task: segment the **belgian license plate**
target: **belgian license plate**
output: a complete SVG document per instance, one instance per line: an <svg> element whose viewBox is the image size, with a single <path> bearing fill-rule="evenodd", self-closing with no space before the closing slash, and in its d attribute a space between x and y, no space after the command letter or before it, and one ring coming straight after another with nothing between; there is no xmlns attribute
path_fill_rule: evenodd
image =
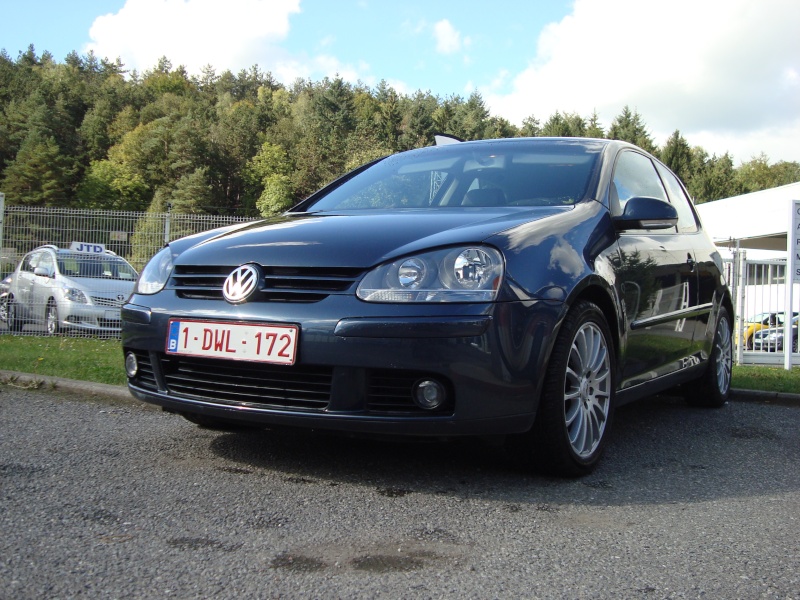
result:
<svg viewBox="0 0 800 600"><path fill-rule="evenodd" d="M167 354L186 355L291 365L295 363L298 339L298 327L293 325L256 324L246 323L231 323L200 320L186 320L170 319L166 349Z"/></svg>

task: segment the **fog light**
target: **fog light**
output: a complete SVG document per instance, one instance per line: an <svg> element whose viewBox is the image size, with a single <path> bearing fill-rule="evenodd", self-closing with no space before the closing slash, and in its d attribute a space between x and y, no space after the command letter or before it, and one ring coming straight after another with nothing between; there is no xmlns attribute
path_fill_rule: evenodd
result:
<svg viewBox="0 0 800 600"><path fill-rule="evenodd" d="M138 372L138 362L135 355L131 352L128 352L125 357L125 367L127 375L132 378L135 377Z"/></svg>
<svg viewBox="0 0 800 600"><path fill-rule="evenodd" d="M414 385L413 396L415 403L421 408L428 410L432 410L440 407L446 401L446 394L444 386L438 382L433 380L420 380Z"/></svg>

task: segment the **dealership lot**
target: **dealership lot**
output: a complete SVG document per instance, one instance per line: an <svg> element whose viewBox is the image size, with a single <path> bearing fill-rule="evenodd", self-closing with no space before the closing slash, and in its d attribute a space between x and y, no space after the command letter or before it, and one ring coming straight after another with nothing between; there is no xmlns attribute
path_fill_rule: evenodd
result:
<svg viewBox="0 0 800 600"><path fill-rule="evenodd" d="M734 401L717 411L690 408L668 396L622 408L604 461L592 475L573 481L530 476L508 464L500 447L490 441L396 442L344 438L307 432L218 432L196 428L182 419L129 400L86 399L61 392L24 390L3 384L0 395L0 588L7 597L338 597L634 597L638 598L723 597L798 598L800 575L800 405Z"/></svg>

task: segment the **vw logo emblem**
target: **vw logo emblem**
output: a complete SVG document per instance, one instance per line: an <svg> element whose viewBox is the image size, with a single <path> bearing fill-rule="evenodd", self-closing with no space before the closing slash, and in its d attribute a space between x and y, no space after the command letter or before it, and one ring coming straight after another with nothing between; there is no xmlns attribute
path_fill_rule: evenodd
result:
<svg viewBox="0 0 800 600"><path fill-rule="evenodd" d="M230 303L236 304L244 302L256 289L258 285L260 277L259 270L253 265L248 264L236 268L226 279L223 286L223 297Z"/></svg>

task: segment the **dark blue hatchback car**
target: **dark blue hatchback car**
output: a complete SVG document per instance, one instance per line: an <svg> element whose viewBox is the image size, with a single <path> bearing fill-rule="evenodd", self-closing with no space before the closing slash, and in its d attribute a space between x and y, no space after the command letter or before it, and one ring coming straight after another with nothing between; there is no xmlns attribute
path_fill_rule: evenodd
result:
<svg viewBox="0 0 800 600"><path fill-rule="evenodd" d="M240 423L269 426L282 425L387 435L505 435L512 454L546 472L570 476L590 472L602 454L616 405L675 387L694 405L722 406L730 393L732 305L718 252L704 231L683 185L662 163L633 145L611 140L535 138L460 142L405 152L378 160L343 176L279 217L211 231L172 242L148 262L123 313L122 341L130 389L135 396L209 427Z"/></svg>

